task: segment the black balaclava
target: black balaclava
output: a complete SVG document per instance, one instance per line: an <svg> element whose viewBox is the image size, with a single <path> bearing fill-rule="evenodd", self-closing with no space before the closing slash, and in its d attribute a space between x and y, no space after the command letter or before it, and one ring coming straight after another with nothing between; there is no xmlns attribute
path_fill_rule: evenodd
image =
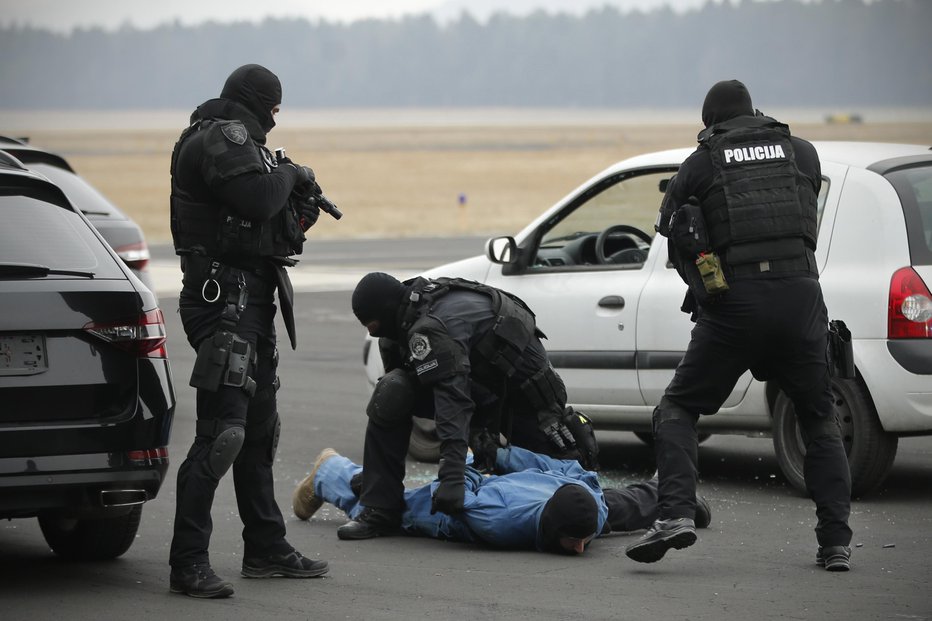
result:
<svg viewBox="0 0 932 621"><path fill-rule="evenodd" d="M548 551L563 552L558 543L561 537L584 539L596 534L598 527L598 507L592 494L579 484L565 484L558 489L546 504L541 515L540 530L543 548Z"/></svg>
<svg viewBox="0 0 932 621"><path fill-rule="evenodd" d="M706 127L740 116L747 115L753 116L755 114L750 95L745 85L737 79L717 82L708 92L705 98L702 109L702 121Z"/></svg>
<svg viewBox="0 0 932 621"><path fill-rule="evenodd" d="M403 284L391 275L380 272L374 272L366 275L358 283L352 295L352 311L363 325L377 319L380 323L379 329L371 336L398 339L398 312L401 305L406 288Z"/></svg>
<svg viewBox="0 0 932 621"><path fill-rule="evenodd" d="M282 89L281 84L277 76L265 67L255 64L248 64L238 68L228 77L219 98L233 100L243 105L255 116L263 130L267 133L276 125L271 111L276 106L280 105L282 100Z"/></svg>

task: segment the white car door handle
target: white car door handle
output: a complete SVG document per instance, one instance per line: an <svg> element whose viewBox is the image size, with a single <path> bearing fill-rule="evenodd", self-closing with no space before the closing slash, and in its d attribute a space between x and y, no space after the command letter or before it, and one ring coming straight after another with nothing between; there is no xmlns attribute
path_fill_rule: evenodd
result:
<svg viewBox="0 0 932 621"><path fill-rule="evenodd" d="M610 295L606 296L599 300L598 305L605 308L620 309L624 308L625 304L625 301L623 297L616 295Z"/></svg>

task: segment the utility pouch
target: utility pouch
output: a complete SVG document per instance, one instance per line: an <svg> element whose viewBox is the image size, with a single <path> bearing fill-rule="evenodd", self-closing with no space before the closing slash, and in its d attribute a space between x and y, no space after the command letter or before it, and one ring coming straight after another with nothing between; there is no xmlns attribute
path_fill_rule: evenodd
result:
<svg viewBox="0 0 932 621"><path fill-rule="evenodd" d="M842 320L830 320L829 325L829 349L832 375L842 379L855 379L855 366L851 333Z"/></svg>
<svg viewBox="0 0 932 621"><path fill-rule="evenodd" d="M199 346L189 385L215 393L223 382L232 344L233 333L225 331L219 331L209 338L203 340Z"/></svg>
<svg viewBox="0 0 932 621"><path fill-rule="evenodd" d="M726 281L723 273L720 258L713 252L701 253L695 262L702 280L703 285L707 293L711 295L716 295L728 291L729 287Z"/></svg>

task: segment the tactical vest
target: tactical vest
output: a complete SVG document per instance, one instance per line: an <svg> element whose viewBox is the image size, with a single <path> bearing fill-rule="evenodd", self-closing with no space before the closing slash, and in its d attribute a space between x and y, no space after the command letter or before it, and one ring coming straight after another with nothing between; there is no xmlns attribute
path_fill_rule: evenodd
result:
<svg viewBox="0 0 932 621"><path fill-rule="evenodd" d="M482 360L472 360L473 364L483 362L487 363L508 377L514 374L521 355L534 337L545 338L544 334L537 328L534 314L521 299L507 292L470 280L455 278L441 278L430 280L419 278L414 281L408 304L403 316L401 327L406 332L429 313L431 306L439 299L451 291L462 290L483 294L491 299L493 312L496 316L493 326L475 347L474 353L480 356Z"/></svg>
<svg viewBox="0 0 932 621"><path fill-rule="evenodd" d="M247 172L268 172L272 164L271 155L265 152L265 163L260 147L249 138L244 126L236 121L201 120L194 123L183 132L173 150L171 164L172 177L170 203L172 236L176 255L195 254L226 260L234 264L247 263L254 259L273 256L286 257L301 253L305 238L294 209L288 204L267 222L253 221L239 217L227 206L215 200L207 201L199 200L177 184L176 167L181 149L189 140L200 140L202 144L192 146L211 158L204 180L208 187L214 182L228 179ZM237 149L235 140L244 140Z"/></svg>
<svg viewBox="0 0 932 621"><path fill-rule="evenodd" d="M817 274L814 256L817 232L817 212L816 197L810 183L802 177L797 165L788 127L767 116L740 117L712 126L700 135L700 146L709 150L714 172L714 185L722 189L721 193L714 192L702 202L702 206L712 248L722 257L726 276L736 278L767 276L790 272L805 272Z"/></svg>

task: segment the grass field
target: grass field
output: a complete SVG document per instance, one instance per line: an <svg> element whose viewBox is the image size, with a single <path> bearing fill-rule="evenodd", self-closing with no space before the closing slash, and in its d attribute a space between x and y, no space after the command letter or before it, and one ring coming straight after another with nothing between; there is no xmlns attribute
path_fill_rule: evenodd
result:
<svg viewBox="0 0 932 621"><path fill-rule="evenodd" d="M324 215L311 232L310 238L350 238L512 233L594 174L618 160L647 151L694 145L698 126L692 125L532 126L525 124L519 126L379 127L276 128L269 136L269 147L285 146L292 160L313 168L324 191L346 215L338 222ZM75 169L142 226L151 244L170 241L168 207L170 154L179 130L29 130L16 133L28 135L33 143L66 156ZM793 125L794 134L813 140L859 140L932 144L932 122Z"/></svg>

